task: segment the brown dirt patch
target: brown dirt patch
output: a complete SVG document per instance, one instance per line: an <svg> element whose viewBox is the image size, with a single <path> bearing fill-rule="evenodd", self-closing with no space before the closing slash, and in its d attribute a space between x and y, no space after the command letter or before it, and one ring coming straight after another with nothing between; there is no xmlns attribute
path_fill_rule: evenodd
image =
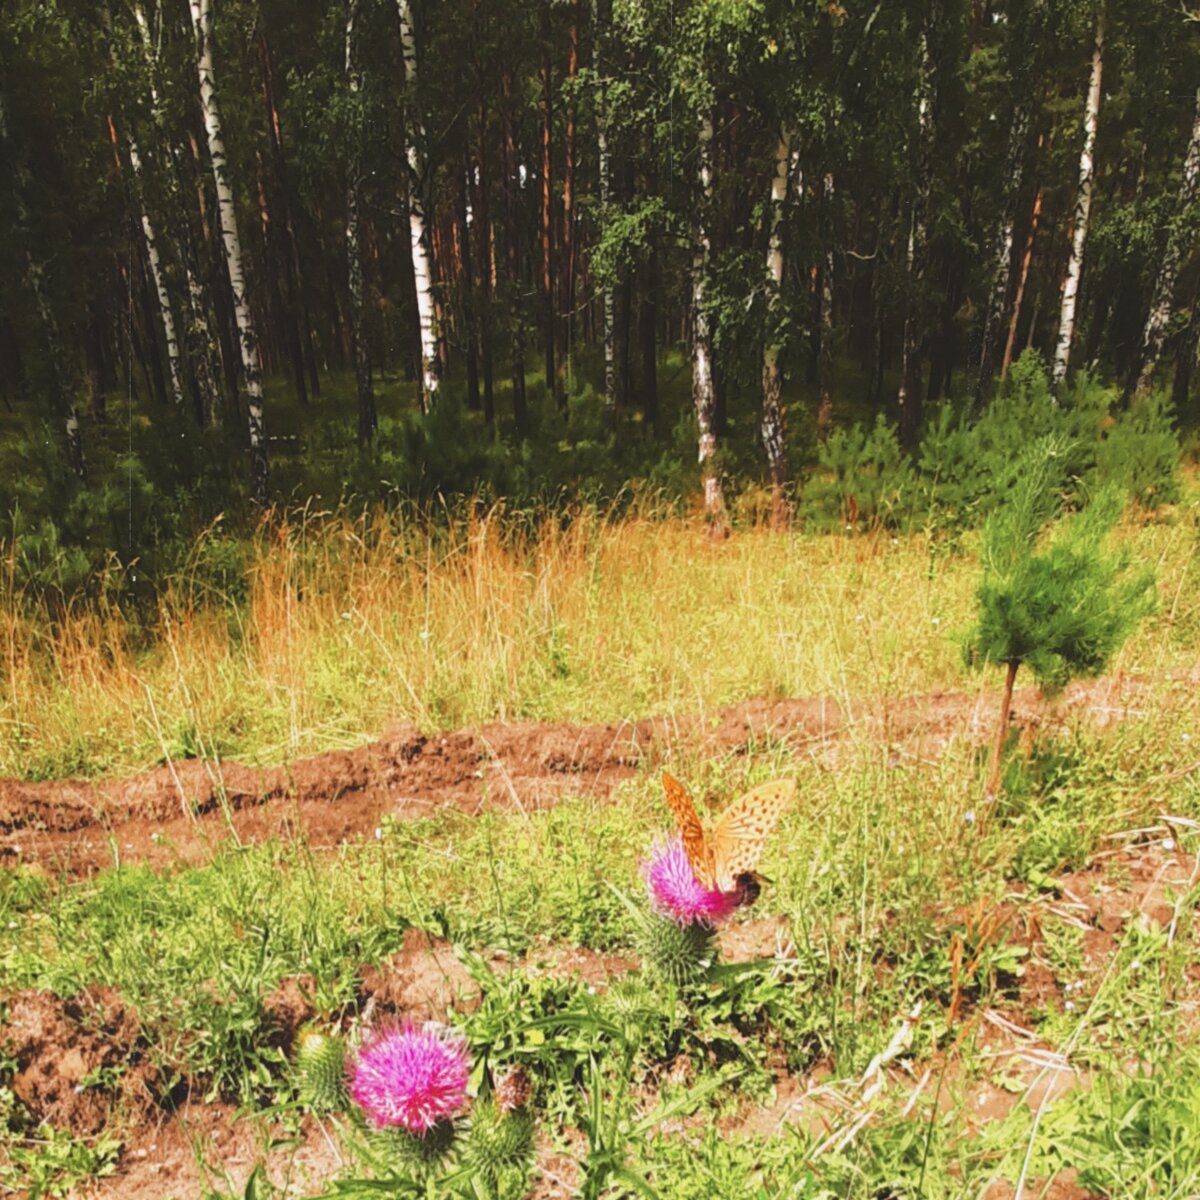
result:
<svg viewBox="0 0 1200 1200"><path fill-rule="evenodd" d="M604 797L635 772L685 746L703 755L743 750L767 738L785 739L833 766L840 740L872 738L919 758L938 754L956 734L981 743L987 736L997 701L992 693L936 693L850 704L832 698L752 700L720 709L714 715L652 718L616 724L583 725L512 723L426 736L411 724L394 725L376 742L263 770L230 762L188 761L168 764L131 778L101 781L69 780L32 783L0 778L0 863L38 863L74 876L113 866L114 857L159 866L205 860L217 844L234 834L245 842L304 834L315 847L332 846L350 837L369 833L386 813L403 820L449 807L472 813L489 804L531 810L553 804L565 793ZM1118 674L1073 687L1051 707L1033 687L1016 693L1014 721L1043 727L1084 715L1101 725L1123 718L1152 681Z"/></svg>
<svg viewBox="0 0 1200 1200"><path fill-rule="evenodd" d="M43 1122L87 1136L100 1132L114 1115L132 1121L152 1109L158 1101L158 1076L141 1043L139 1019L113 990L96 986L67 1001L43 991L23 990L7 996L8 1019L0 1033L17 1065L10 1087L35 1123Z"/></svg>

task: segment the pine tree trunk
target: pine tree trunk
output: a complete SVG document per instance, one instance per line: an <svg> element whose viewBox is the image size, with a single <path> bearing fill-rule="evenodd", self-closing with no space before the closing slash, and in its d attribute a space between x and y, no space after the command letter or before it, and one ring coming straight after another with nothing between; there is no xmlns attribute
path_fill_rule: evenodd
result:
<svg viewBox="0 0 1200 1200"><path fill-rule="evenodd" d="M1074 218L1074 232L1060 312L1058 337L1051 378L1056 388L1065 380L1074 337L1077 303L1085 246L1089 225L1091 203L1095 173L1095 148L1101 97L1105 19L1104 7L1100 6L1097 16L1090 82L1086 103L1084 127L1085 135L1080 159L1079 180Z"/></svg>
<svg viewBox="0 0 1200 1200"><path fill-rule="evenodd" d="M783 224L792 154L790 138L786 130L780 134L776 149L770 196L768 245L766 263L768 294L767 332L763 353L760 431L771 481L772 526L783 529L788 522L787 486L789 482L782 391L782 374L779 361L782 333L782 290L785 271Z"/></svg>
<svg viewBox="0 0 1200 1200"><path fill-rule="evenodd" d="M347 164L346 195L346 246L358 415L357 428L359 446L365 448L371 443L376 430L377 420L365 316L365 298L359 216L359 189L362 172L359 97L361 90L361 73L356 60L356 27L359 11L359 0L345 0L345 66L353 127L350 137L350 151Z"/></svg>
<svg viewBox="0 0 1200 1200"><path fill-rule="evenodd" d="M1185 157L1183 173L1157 276L1153 298L1143 334L1136 390L1139 395L1150 391L1172 314L1172 304L1176 282L1187 244L1182 219L1194 203L1200 183L1200 90L1197 90L1194 122Z"/></svg>
<svg viewBox="0 0 1200 1200"><path fill-rule="evenodd" d="M652 250L642 269L642 285L639 291L639 336L641 365L640 396L645 425L648 435L654 436L658 420L657 350L657 265L656 256Z"/></svg>
<svg viewBox="0 0 1200 1200"><path fill-rule="evenodd" d="M479 322L482 380L482 398L485 418L490 427L494 422L493 329L492 299L495 267L494 252L494 232L490 214L489 176L487 169L489 151L486 135L487 127L486 108L481 98L478 109L477 180L475 195L475 208L481 243L481 260L479 270Z"/></svg>
<svg viewBox="0 0 1200 1200"><path fill-rule="evenodd" d="M597 81L596 110L599 196L600 201L599 224L602 228L611 213L612 185L607 123L607 40L611 17L611 0L592 0L594 39L594 71ZM615 355L614 289L607 283L602 290L604 378L604 406L610 427L615 426L617 402Z"/></svg>
<svg viewBox="0 0 1200 1200"><path fill-rule="evenodd" d="M433 267L427 223L427 167L423 154L425 134L420 112L417 88L418 62L410 0L397 0L406 93L409 101L405 107L406 158L409 171L408 198L410 238L420 337L422 376L421 403L423 411L429 411L435 404L440 381L438 334L433 291Z"/></svg>
<svg viewBox="0 0 1200 1200"><path fill-rule="evenodd" d="M698 427L698 457L706 518L714 536L724 536L728 531L724 499L715 461L717 450L716 409L710 324L705 287L711 249L712 170L711 165L713 129L711 119L707 113L700 118L697 134L699 202L697 208L692 267L692 393Z"/></svg>
<svg viewBox="0 0 1200 1200"><path fill-rule="evenodd" d="M1008 333L1002 360L1000 375L1002 381L1006 378L1013 359L1024 295L1028 278L1041 213L1043 194L1040 187L1036 193L1021 263L1009 324Z"/></svg>
<svg viewBox="0 0 1200 1200"><path fill-rule="evenodd" d="M1020 664L1019 660L1008 661L1001 709L992 744L985 794L989 800L995 798L999 789L1003 749L1007 739L1015 680Z"/></svg>
<svg viewBox="0 0 1200 1200"><path fill-rule="evenodd" d="M513 297L513 326L512 369L514 421L519 432L524 435L528 428L526 385L524 358L524 313L517 297L521 286L521 236L519 228L519 207L515 194L517 186L516 175L517 167L513 124L513 105L510 75L506 71L501 78L502 98L503 151L507 273L509 294Z"/></svg>
<svg viewBox="0 0 1200 1200"><path fill-rule="evenodd" d="M459 284L460 306L465 346L467 374L467 405L473 411L481 408L479 384L478 353L478 328L474 264L475 250L472 244L472 222L469 210L469 197L470 157L464 150L456 198L459 250Z"/></svg>
<svg viewBox="0 0 1200 1200"><path fill-rule="evenodd" d="M820 310L820 341L818 357L818 401L817 424L818 440L823 444L828 440L832 427L833 345L834 333L834 274L835 266L834 247L835 243L832 205L834 194L834 178L832 173L826 173L823 183L822 207L824 215L824 260L821 271Z"/></svg>
<svg viewBox="0 0 1200 1200"><path fill-rule="evenodd" d="M256 331L248 301L233 191L227 173L227 162L214 79L211 46L211 0L189 0L195 37L202 114L209 146L210 161L218 204L218 218L232 293L246 396L251 463L251 494L256 503L265 506L267 500L268 460L264 421L261 371Z"/></svg>
<svg viewBox="0 0 1200 1200"><path fill-rule="evenodd" d="M545 383L547 395L553 398L562 416L566 416L565 395L559 385L555 364L556 342L556 308L554 290L553 165L552 151L553 125L553 110L552 103L553 85L549 23L543 15L542 28L541 94L542 114L541 216L542 280L544 307L544 335Z"/></svg>
<svg viewBox="0 0 1200 1200"><path fill-rule="evenodd" d="M576 242L575 230L576 220L575 203L577 164L577 116L576 87L578 75L579 37L577 4L572 3L569 33L567 72L565 136L565 163L562 212L562 268L560 272L561 309L559 369L566 387L570 389L573 379L574 311Z"/></svg>
<svg viewBox="0 0 1200 1200"><path fill-rule="evenodd" d="M1030 122L1030 108L1022 96L1014 107L1010 128L1006 159L1005 186L1005 200L996 235L992 287L985 314L981 342L979 368L974 397L976 408L980 404L983 390L994 371L995 344L1003 317L1009 290L1017 200L1020 193L1022 171Z"/></svg>

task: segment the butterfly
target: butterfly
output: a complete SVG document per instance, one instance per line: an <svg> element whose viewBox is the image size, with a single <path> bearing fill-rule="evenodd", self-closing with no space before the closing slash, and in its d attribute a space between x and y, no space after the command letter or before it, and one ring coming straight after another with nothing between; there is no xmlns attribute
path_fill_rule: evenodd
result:
<svg viewBox="0 0 1200 1200"><path fill-rule="evenodd" d="M758 786L730 804L707 833L686 788L665 771L662 778L667 801L678 822L685 852L698 881L706 888L739 893L739 904L752 904L760 894L762 878L756 871L765 842L795 791L795 779L778 779Z"/></svg>

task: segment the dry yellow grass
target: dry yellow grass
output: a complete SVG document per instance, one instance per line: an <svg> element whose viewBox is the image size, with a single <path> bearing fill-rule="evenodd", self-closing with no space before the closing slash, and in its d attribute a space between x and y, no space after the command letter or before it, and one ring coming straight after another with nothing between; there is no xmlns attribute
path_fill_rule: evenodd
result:
<svg viewBox="0 0 1200 1200"><path fill-rule="evenodd" d="M699 710L758 694L885 696L973 685L960 662L957 635L969 625L978 565L973 553L946 554L923 537L778 535L754 527L714 545L688 520L641 512L615 519L584 511L571 520L515 521L494 512L430 527L396 516L304 515L265 524L249 547L248 594L241 605L213 592L200 565L164 587L151 631L131 629L115 606L78 604L52 624L9 586L0 593L0 773L27 776L130 770L172 754L234 755L246 761L277 761L370 738L391 720L409 718L430 729L515 717L585 721ZM1158 566L1161 608L1124 649L1118 667L1151 672L1195 660L1194 531L1182 522L1122 528L1136 558Z"/></svg>

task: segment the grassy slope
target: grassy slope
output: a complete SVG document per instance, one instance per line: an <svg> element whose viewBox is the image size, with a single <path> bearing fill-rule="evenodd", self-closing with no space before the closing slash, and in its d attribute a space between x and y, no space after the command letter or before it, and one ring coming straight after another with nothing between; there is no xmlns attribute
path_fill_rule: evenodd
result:
<svg viewBox="0 0 1200 1200"><path fill-rule="evenodd" d="M842 1149L817 1152L821 1130L727 1137L642 1131L625 1152L669 1196L979 1196L992 1178L1045 1177L1064 1166L1089 1171L1115 1195L1187 1195L1200 1181L1188 1124L1195 1109L1195 889L1180 891L1174 930L1129 918L1106 962L1091 962L1052 875L1112 846L1111 835L1172 815L1200 820L1200 788L1188 767L1200 711L1195 695L1163 677L1134 719L1103 733L1081 727L1044 735L1029 761L1011 764L1005 798L988 823L977 822L979 762L960 739L934 761L851 740L832 763L769 744L752 755L674 764L693 785L722 797L779 772L797 775L800 799L769 846L763 870L774 879L757 913L778 916L795 949L783 963L683 1001L654 988L637 1021L639 1098L628 1097L614 1075L597 1082L608 1105L653 1106L669 1056L702 1083L739 1062L744 1072L695 1104L709 1117L769 1099L773 1082L823 1063L838 1081L858 1078L919 1002L909 1086L888 1088L872 1105L873 1119ZM265 546L242 622L176 612L169 643L110 662L82 624L10 693L45 757L73 730L90 765L121 766L154 754L159 729L191 719L200 742L274 756L364 735L399 711L450 724L495 714L597 718L679 707L694 709L761 690L849 692L881 706L889 695L964 682L952 634L967 621L976 568L971 558L932 557L924 540L779 538L751 531L711 548L686 523L645 521L550 532L515 552L477 526L435 546L417 532L339 527ZM547 943L633 951L631 920L608 884L638 896L637 860L668 816L649 772L602 806L576 799L528 818L512 812L381 827L378 837L317 857L300 844L227 849L206 868L161 874L126 867L81 884L56 884L35 871L8 871L0 895L0 972L11 987L45 987L65 996L95 982L117 989L140 1013L155 1058L195 1088L300 1118L288 1071L272 1044L264 1000L285 977L309 974L317 1009L330 1017L352 1008L359 968L397 951L410 924L448 935L466 949L523 951ZM977 1081L1014 1086L990 1055L982 1011L1014 1004L1017 932L1040 927L1036 953L1068 998L1013 1014L1093 1081L1035 1121L1025 1104L978 1134L967 1102ZM480 1053L501 1044L532 1064L547 1127L560 1131L583 1119L578 1038L526 1043L519 1031L549 1004L583 1012L590 1002L580 985L548 982L529 962L505 982L490 981L482 1015L459 1018ZM1123 530L1137 558L1160 563L1162 607L1122 653L1122 668L1149 672L1195 663L1194 532L1182 523ZM948 1031L956 931L982 959L964 1019ZM1012 921L982 940L964 911L977 903L985 915L1006 904ZM617 1049L596 1034L598 1061L616 1068ZM907 1113L903 1109L926 1067L933 1080Z"/></svg>
<svg viewBox="0 0 1200 1200"><path fill-rule="evenodd" d="M308 519L261 533L246 553L249 592L243 601L220 593L219 555L244 553L237 543L198 544L194 566L165 590L154 636L126 628L117 609L82 609L55 625L25 616L17 603L0 605L0 773L32 777L129 771L169 757L206 755L269 763L370 739L388 722L406 717L431 730L496 719L591 721L702 710L755 695L850 695L869 698L979 685L961 664L956 636L970 624L978 567L971 553L949 553L921 537L775 535L750 528L720 546L707 543L690 521L649 516L613 521L584 515L565 531L552 521L523 536L497 518L460 522L434 534L396 520ZM1129 642L1116 666L1152 673L1192 663L1200 613L1195 601L1196 542L1188 520L1122 529L1135 560L1158 566L1161 608Z"/></svg>

